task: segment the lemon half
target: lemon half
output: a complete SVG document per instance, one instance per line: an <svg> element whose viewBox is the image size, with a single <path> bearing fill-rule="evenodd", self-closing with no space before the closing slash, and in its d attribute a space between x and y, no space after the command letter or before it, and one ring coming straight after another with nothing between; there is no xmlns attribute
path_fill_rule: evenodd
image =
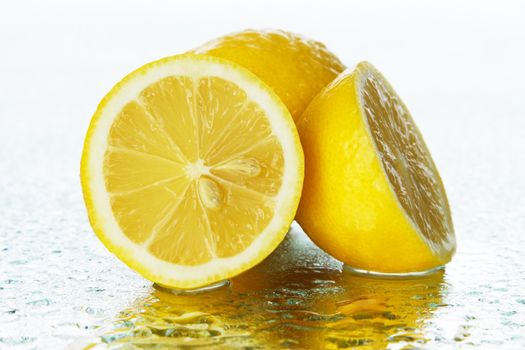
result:
<svg viewBox="0 0 525 350"><path fill-rule="evenodd" d="M407 108L385 78L370 63L362 62L353 70L347 70L321 92L312 102L298 123L299 132L305 154L305 182L297 219L305 231L319 246L338 259L357 269L388 273L421 272L449 262L457 246L447 197L439 174L422 137Z"/></svg>
<svg viewBox="0 0 525 350"><path fill-rule="evenodd" d="M218 58L188 54L165 58L145 65L124 78L104 97L92 119L85 141L81 165L81 182L90 221L97 235L110 251L145 277L164 286L180 288L196 288L236 275L261 261L274 250L284 237L295 214L301 191L303 175L303 155L298 135L291 116L279 98L256 76L238 65Z"/></svg>

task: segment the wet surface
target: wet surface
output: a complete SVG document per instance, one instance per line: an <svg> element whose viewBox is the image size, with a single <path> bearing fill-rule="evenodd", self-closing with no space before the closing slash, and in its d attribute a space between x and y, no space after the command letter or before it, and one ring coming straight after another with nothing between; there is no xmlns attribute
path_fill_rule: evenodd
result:
<svg viewBox="0 0 525 350"><path fill-rule="evenodd" d="M52 119L46 124L33 117L31 124L20 120L0 129L4 147L0 149L2 180L0 184L0 349L149 349L173 348L180 345L229 348L233 345L246 348L390 348L520 348L525 346L525 207L523 200L525 165L518 161L524 151L520 133L525 127L522 119L503 118L498 121L485 117L474 132L465 133L483 112L456 121L456 127L449 128L436 119L421 119L420 125L440 169L449 195L458 239L458 253L444 271L428 277L409 280L384 280L357 276L342 268L342 264L318 250L295 224L285 241L273 255L258 267L232 280L230 286L197 295L174 295L155 288L108 253L91 231L83 206L78 175L78 163L84 126L70 119Z"/></svg>
<svg viewBox="0 0 525 350"><path fill-rule="evenodd" d="M408 280L371 278L353 274L313 245L296 224L280 247L264 263L231 281L230 285L203 293L178 295L156 288L130 271L106 252L92 236L85 220L78 193L60 197L64 201L64 210L53 213L35 205L25 214L16 209L17 202L28 204L25 200L13 198L10 221L2 217L1 272L0 349L47 349L68 347L72 349L165 349L186 346L225 348L235 346L248 349L267 348L401 348L409 346L417 348L514 346L525 344L525 296L523 292L525 265L520 255L524 245L523 239L517 236L511 247L503 240L488 236L465 242L453 262L446 269L430 276ZM23 230L16 227L16 223L26 223ZM44 217L49 226L41 226Z"/></svg>
<svg viewBox="0 0 525 350"><path fill-rule="evenodd" d="M131 307L124 309L114 321L98 330L104 335L94 341L98 349L120 349L124 343L127 348L136 348L179 345L224 347L237 346L251 348L281 347L286 348L344 348L358 346L383 347L389 344L425 344L431 335L425 329L425 323L439 307L444 305L443 294L447 292L442 272L416 280L382 280L358 276L342 270L342 266L314 248L304 237L299 229L294 228L280 248L263 264L236 278L232 279L230 285L213 291L189 295L174 295L168 291L151 289L148 295L136 300Z"/></svg>
<svg viewBox="0 0 525 350"><path fill-rule="evenodd" d="M384 72L408 106L427 143L443 179L451 205L458 242L457 254L443 272L416 280L382 280L353 275L312 245L296 225L280 249L260 266L232 280L230 286L198 295L176 295L158 290L107 252L89 227L80 191L79 164L82 143L89 119L104 92L129 71L152 59L187 49L207 38L261 22L235 22L234 18L245 18L234 11L219 20L226 27L212 28L202 21L202 33L174 38L172 33L186 33L195 22L185 22L186 30L174 27L182 18L177 8L162 15L156 7L119 22L94 6L89 14L80 4L71 5L72 16L39 16L43 8L34 9L33 17L12 20L9 12L0 11L0 38L8 45L0 60L6 68L0 83L0 349L158 349L189 345L213 348L291 348L304 349L327 348L520 349L525 347L525 169L523 74L524 52L517 49L524 37L518 2L515 10L496 6L480 12L483 7L472 1L469 5L453 4L462 11L455 14L434 4L435 19L422 16L420 23L404 17L407 21L389 22L367 36L363 24L371 17L396 18L390 10L381 15L376 8L348 8L323 34L348 65L367 58ZM349 29L337 33L345 17L357 34L348 40ZM316 35L318 23L298 25ZM154 27L135 25L143 22L145 12ZM123 7L114 5L113 15L121 18ZM19 13L30 13L23 2ZM465 26L465 17L477 21Z"/></svg>
<svg viewBox="0 0 525 350"><path fill-rule="evenodd" d="M420 125L439 167L449 194L458 240L458 253L444 271L424 278L407 280L384 280L354 275L313 245L296 224L278 250L258 267L232 280L229 286L197 295L175 295L155 288L108 253L91 231L83 206L78 175L78 162L84 129L73 120L57 119L44 126L36 117L31 125L19 120L0 130L5 147L0 149L1 196L0 227L0 349L151 349L173 348L177 346L267 348L425 348L520 348L525 346L525 207L523 202L525 165L516 161L524 153L520 133L525 127L522 120L509 118L498 121L487 118L475 132L463 133L475 118L466 116L456 128L448 128L437 120L422 119Z"/></svg>

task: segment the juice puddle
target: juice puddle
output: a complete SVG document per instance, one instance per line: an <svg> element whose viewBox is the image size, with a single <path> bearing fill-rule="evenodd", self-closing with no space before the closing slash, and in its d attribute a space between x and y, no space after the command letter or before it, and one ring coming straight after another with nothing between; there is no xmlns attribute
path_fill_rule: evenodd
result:
<svg viewBox="0 0 525 350"><path fill-rule="evenodd" d="M358 348L362 349L423 347L428 340L423 329L435 310L443 306L442 297L446 288L443 278L443 271L419 279L380 279L355 275L343 269L340 263L330 258L318 249L294 226L278 250L257 267L231 280L230 285L203 293L177 295L165 290L152 288L150 295L139 299L130 307L123 310L112 321L98 328L97 337L72 344L73 349L166 349L199 347L219 349L240 348L251 349L276 348L317 349Z"/></svg>

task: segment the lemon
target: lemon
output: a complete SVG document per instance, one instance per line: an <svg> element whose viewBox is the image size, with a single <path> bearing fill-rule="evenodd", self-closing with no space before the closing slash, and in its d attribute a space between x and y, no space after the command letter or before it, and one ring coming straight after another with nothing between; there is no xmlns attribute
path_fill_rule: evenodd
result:
<svg viewBox="0 0 525 350"><path fill-rule="evenodd" d="M338 259L357 269L388 273L400 273L424 271L444 264L450 260L455 250L455 235L445 190L435 165L421 135L408 110L386 79L370 63L362 62L353 71L347 70L321 92L312 102L298 123L298 127L305 154L305 182L297 217L299 223L316 244Z"/></svg>
<svg viewBox="0 0 525 350"><path fill-rule="evenodd" d="M187 54L165 58L145 65L121 80L103 99L93 117L86 136L81 165L81 181L89 218L95 232L108 249L128 265L150 280L168 287L195 288L233 276L260 262L275 249L284 237L295 215L301 191L303 175L303 155L298 134L290 114L277 96L256 76L236 64L214 57Z"/></svg>
<svg viewBox="0 0 525 350"><path fill-rule="evenodd" d="M275 91L285 104L296 121L319 91L334 79L346 68L337 57L327 49L325 45L297 34L279 30L248 30L221 37L211 41L194 50L195 53L202 53L230 60L239 64L250 70L258 76Z"/></svg>

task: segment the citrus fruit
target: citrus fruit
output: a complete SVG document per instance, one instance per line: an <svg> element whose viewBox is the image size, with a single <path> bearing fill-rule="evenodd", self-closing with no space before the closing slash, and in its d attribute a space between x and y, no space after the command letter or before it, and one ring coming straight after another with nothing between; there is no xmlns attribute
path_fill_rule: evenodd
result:
<svg viewBox="0 0 525 350"><path fill-rule="evenodd" d="M324 89L312 102L298 123L298 127L305 154L305 182L297 217L298 222L316 244L335 257L356 269L388 273L420 272L442 265L450 260L455 250L455 238L451 216L445 190L435 165L421 135L408 110L386 79L370 63L362 62L353 71L347 70Z"/></svg>
<svg viewBox="0 0 525 350"><path fill-rule="evenodd" d="M236 64L214 57L187 54L165 58L145 65L124 78L104 97L93 117L86 136L81 165L81 182L90 221L95 232L106 247L128 265L150 280L164 286L189 289L205 285L236 275L263 260L283 239L294 217L300 196L303 176L303 154L295 126L289 113L278 97L256 76Z"/></svg>
<svg viewBox="0 0 525 350"><path fill-rule="evenodd" d="M286 105L295 120L300 116L311 100L320 90L334 79L346 68L337 57L326 48L324 44L299 35L279 30L247 30L221 37L211 41L194 50L195 53L202 53L227 59L240 64L254 73L273 89Z"/></svg>

